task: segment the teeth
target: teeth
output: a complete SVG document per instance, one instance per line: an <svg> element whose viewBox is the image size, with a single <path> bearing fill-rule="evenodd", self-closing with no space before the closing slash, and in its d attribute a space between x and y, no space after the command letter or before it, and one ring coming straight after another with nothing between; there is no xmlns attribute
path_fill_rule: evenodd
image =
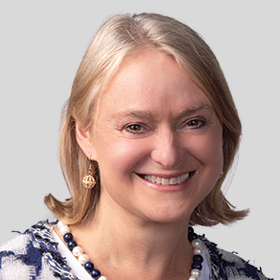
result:
<svg viewBox="0 0 280 280"><path fill-rule="evenodd" d="M153 176L148 175L144 175L143 177L144 179L153 183L155 183L165 185L174 185L179 184L183 182L189 178L190 173L189 173L173 178L163 178L152 175Z"/></svg>
<svg viewBox="0 0 280 280"><path fill-rule="evenodd" d="M156 183L158 184L162 184L162 178L158 177L156 179Z"/></svg>

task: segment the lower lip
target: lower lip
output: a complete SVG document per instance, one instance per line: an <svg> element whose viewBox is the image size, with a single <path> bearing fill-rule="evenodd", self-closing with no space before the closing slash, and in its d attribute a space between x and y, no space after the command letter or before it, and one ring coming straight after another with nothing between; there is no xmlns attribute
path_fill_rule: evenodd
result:
<svg viewBox="0 0 280 280"><path fill-rule="evenodd" d="M194 173L191 173L190 177L186 180L180 183L181 184L171 185L165 185L153 183L149 181L148 181L136 174L139 179L147 185L153 189L161 191L179 191L185 189L189 184L193 177Z"/></svg>

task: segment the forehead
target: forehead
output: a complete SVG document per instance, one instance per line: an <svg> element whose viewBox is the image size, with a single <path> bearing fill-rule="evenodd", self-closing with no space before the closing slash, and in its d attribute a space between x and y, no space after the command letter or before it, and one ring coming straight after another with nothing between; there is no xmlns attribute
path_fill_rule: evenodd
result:
<svg viewBox="0 0 280 280"><path fill-rule="evenodd" d="M181 104L182 110L187 106L192 107L200 104L211 105L209 99L193 80L187 71L179 66L175 59L171 56L153 49L147 50L136 51L128 55L123 61L119 69L109 82L103 88L100 95L99 106L105 107L109 107L114 111L119 111L123 109L132 110L137 110L141 109L145 110L165 108L173 104L178 109Z"/></svg>

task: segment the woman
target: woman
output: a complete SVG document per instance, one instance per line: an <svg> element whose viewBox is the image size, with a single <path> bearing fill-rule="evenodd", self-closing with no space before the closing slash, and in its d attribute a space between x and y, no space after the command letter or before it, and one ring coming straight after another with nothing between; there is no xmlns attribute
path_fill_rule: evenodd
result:
<svg viewBox="0 0 280 280"><path fill-rule="evenodd" d="M156 14L141 14L137 15L118 15L111 18L102 25L85 54L75 78L62 123L60 142L60 156L62 169L72 197L64 202L57 201L51 194L45 198L45 203L60 222L40 222L15 239L2 246L0 255L1 279L97 279L101 280L136 279L267 279L260 271L235 255L219 249L204 237L196 235L191 225L213 226L219 223L228 224L244 218L248 211L236 211L223 195L221 186L232 164L239 145L241 124L227 84L215 56L198 34L185 25L171 18Z"/></svg>

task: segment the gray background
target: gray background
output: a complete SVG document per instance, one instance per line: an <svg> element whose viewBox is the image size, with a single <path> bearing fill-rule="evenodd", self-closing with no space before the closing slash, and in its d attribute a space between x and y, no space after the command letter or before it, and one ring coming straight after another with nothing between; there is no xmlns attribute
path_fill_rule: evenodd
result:
<svg viewBox="0 0 280 280"><path fill-rule="evenodd" d="M279 149L280 138L279 127L279 85L280 45L279 34L280 22L278 1L110 1L2 1L0 5L0 78L1 151L1 177L0 210L1 220L0 243L13 237L11 230L23 231L32 224L45 217L47 210L43 203L44 196L50 192L61 200L69 196L61 174L57 156L57 141L61 109L69 94L74 76L86 48L95 30L104 19L113 14L121 12L158 12L177 18L199 32L217 55L231 89L243 123L243 139L239 155L239 160L230 188L226 185L227 198L240 209L251 207L251 214L246 220L230 226L217 226L213 228L205 228L197 227L196 232L206 234L208 238L226 250L236 251L244 258L257 266L261 266L267 276L277 279L280 275L276 266L276 252L280 251L278 239L280 229L279 224Z"/></svg>

